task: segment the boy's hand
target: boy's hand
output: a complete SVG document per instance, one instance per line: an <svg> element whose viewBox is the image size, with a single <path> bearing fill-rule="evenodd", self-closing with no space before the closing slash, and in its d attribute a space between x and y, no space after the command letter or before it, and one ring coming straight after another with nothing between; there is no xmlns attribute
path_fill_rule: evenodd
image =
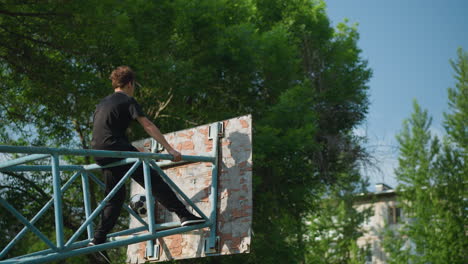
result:
<svg viewBox="0 0 468 264"><path fill-rule="evenodd" d="M181 153L173 149L172 150L168 150L169 154L171 154L173 157L172 161L176 162L181 160L182 158L182 157Z"/></svg>

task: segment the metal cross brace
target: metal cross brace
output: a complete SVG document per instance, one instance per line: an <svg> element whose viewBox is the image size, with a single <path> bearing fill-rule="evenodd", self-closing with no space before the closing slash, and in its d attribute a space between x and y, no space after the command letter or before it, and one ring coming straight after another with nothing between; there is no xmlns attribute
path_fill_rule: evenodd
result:
<svg viewBox="0 0 468 264"><path fill-rule="evenodd" d="M209 218L202 212L164 172L154 160L169 160L173 157L167 154L115 151L87 150L59 148L0 146L0 153L26 153L31 155L0 163L0 171L39 171L52 172L53 196L31 220L27 219L4 199L0 197L0 204L26 226L9 243L0 253L0 259L5 257L14 245L25 235L27 231L31 231L48 245L49 249L7 259L0 260L0 264L15 263L42 263L98 251L145 241L152 241L157 238L207 227L210 227L210 236L207 241L206 248L207 254L216 252L217 194L218 150L219 136L215 136L213 140L213 151L211 156L194 156L182 155L183 161L196 162L209 162L213 163L211 194L210 200L212 207ZM146 222L125 204L123 207L143 225L139 227L113 233L108 235L108 242L91 247L85 247L93 236L93 221L103 209L105 204L127 180L140 164L143 164L145 181L146 197L150 205L153 199L151 192L150 167L157 170L167 183L207 221L198 225L181 227L179 222L156 224L154 217L154 208L149 206L148 222ZM104 168L95 164L85 165L60 165L60 158L64 155L106 157L122 158L122 160L106 166L107 167L133 163L132 167L93 212L91 208L89 188L89 178L94 181L103 189L104 185L90 170ZM74 234L65 242L63 223L62 205L62 195L80 175L82 179L83 200L86 219ZM54 210L56 234L56 245L37 229L34 225L46 212L53 204ZM23 165L28 162L50 157L50 165ZM65 184L61 186L61 171L76 171ZM221 132L221 123L214 123L210 129L217 135ZM159 252L154 252L154 245L149 244L153 248L148 251L148 257L154 257ZM75 242L86 229L88 239ZM135 234L147 230L147 234Z"/></svg>

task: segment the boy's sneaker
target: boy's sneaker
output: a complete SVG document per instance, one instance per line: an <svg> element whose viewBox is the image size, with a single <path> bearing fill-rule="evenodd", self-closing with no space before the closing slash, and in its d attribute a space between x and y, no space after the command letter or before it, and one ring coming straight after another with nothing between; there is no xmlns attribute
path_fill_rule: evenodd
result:
<svg viewBox="0 0 468 264"><path fill-rule="evenodd" d="M184 216L180 218L181 224L181 226L188 226L198 224L205 222L205 219L198 217L194 215L190 214L191 215Z"/></svg>
<svg viewBox="0 0 468 264"><path fill-rule="evenodd" d="M100 251L91 253L92 254L98 258L110 264L111 264L110 258L109 257L106 251L102 250L104 251ZM91 242L89 242L87 246L89 247L97 245L95 243Z"/></svg>

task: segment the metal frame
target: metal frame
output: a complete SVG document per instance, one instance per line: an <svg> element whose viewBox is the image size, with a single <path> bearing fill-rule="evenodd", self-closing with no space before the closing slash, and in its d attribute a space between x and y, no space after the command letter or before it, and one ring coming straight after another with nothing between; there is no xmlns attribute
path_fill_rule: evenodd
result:
<svg viewBox="0 0 468 264"><path fill-rule="evenodd" d="M210 156L194 156L182 155L182 160L187 162L212 162L211 209L209 217L204 214L162 170L161 166L173 166L175 163L166 163L173 158L168 154L117 151L87 150L60 148L0 146L0 153L25 153L29 155L16 159L0 163L0 171L48 171L52 173L53 196L31 220L27 219L4 199L0 197L0 204L26 226L17 235L0 253L0 259L4 258L14 245L25 235L27 231L31 231L48 245L49 249L0 261L0 264L19 263L43 263L111 248L147 241L147 257L157 256L158 252L155 253L153 240L157 238L186 232L207 227L210 228L210 236L206 242L206 254L216 253L216 243L218 176L219 132L222 128L220 123L214 123L211 128L218 136L213 138L213 150ZM86 247L93 237L93 220L100 214L105 204L129 178L133 172L141 164L143 164L145 184L146 198L150 205L153 200L150 176L150 167L156 170L172 189L180 195L207 222L197 225L181 227L179 222L156 224L152 205L148 207L148 223L144 220L125 204L122 207L138 220L143 226L108 234L108 241L102 244ZM103 200L93 212L91 208L89 187L89 178L97 183L102 189L106 186L90 171L97 169L105 168L95 164L85 165L60 165L60 157L64 155L106 157L124 158L123 160L104 166L110 167L134 163L131 168L108 195ZM83 200L86 220L66 242L64 235L62 211L62 195L80 175L82 180ZM54 210L56 233L56 245L52 242L33 225L53 204ZM50 157L51 165L21 165L29 162ZM75 171L72 177L62 186L60 176L62 171ZM86 229L88 239L80 241L75 241ZM154 159L167 161L156 163ZM144 234L136 234L143 231L149 231Z"/></svg>

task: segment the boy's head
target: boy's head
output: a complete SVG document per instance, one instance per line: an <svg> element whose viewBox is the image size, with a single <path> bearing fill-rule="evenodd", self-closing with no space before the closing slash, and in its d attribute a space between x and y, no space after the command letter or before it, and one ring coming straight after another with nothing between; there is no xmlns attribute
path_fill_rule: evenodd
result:
<svg viewBox="0 0 468 264"><path fill-rule="evenodd" d="M135 74L130 67L126 66L119 66L113 71L112 72L109 78L112 82L112 86L114 89L118 88L122 88L126 85L135 81Z"/></svg>

